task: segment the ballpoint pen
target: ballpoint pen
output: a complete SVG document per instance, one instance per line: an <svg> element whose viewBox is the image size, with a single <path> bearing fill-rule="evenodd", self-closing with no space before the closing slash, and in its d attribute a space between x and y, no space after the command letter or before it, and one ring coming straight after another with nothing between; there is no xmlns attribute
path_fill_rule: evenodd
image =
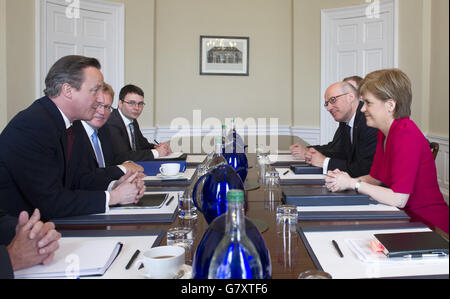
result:
<svg viewBox="0 0 450 299"><path fill-rule="evenodd" d="M140 253L140 250L136 250L135 252L126 266L126 268L124 269L129 270L132 265Z"/></svg>
<svg viewBox="0 0 450 299"><path fill-rule="evenodd" d="M334 246L334 247L338 253L341 258L345 257L344 256L342 252L339 247L339 246L335 240L332 240L332 242Z"/></svg>
<svg viewBox="0 0 450 299"><path fill-rule="evenodd" d="M156 145L160 145L160 144L155 138L154 141Z"/></svg>
<svg viewBox="0 0 450 299"><path fill-rule="evenodd" d="M166 206L170 206L169 205L172 201L174 198L174 196L173 196L167 201Z"/></svg>

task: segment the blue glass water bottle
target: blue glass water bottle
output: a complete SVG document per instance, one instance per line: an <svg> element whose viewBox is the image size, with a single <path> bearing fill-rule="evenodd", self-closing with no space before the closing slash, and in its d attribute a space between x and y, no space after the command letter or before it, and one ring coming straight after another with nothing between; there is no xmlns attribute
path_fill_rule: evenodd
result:
<svg viewBox="0 0 450 299"><path fill-rule="evenodd" d="M244 212L244 192L241 190L230 190L227 195L228 209L226 215L226 224L225 233L215 250L211 259L208 271L208 279L263 279L263 268L260 256L252 240L247 236L245 226L246 220Z"/></svg>
<svg viewBox="0 0 450 299"><path fill-rule="evenodd" d="M242 138L239 138L241 144L238 145L237 140L237 133L233 119L233 124L231 134L232 132L232 148L230 153L229 147L225 150L223 155L230 166L232 166L236 171L241 178L243 182L245 182L248 174L248 161L247 157L245 153L245 147Z"/></svg>
<svg viewBox="0 0 450 299"><path fill-rule="evenodd" d="M192 195L194 203L198 210L204 215L205 219L209 224L217 217L223 214L227 211L227 193L229 190L236 189L244 190L244 185L241 179L234 169L228 164L224 163L210 170L204 175L198 179L194 186Z"/></svg>

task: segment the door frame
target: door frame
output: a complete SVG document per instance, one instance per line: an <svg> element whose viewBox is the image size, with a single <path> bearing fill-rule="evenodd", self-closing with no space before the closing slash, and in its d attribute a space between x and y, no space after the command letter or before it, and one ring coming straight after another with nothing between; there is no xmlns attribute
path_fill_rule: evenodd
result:
<svg viewBox="0 0 450 299"><path fill-rule="evenodd" d="M320 113L320 140L321 144L326 144L332 140L333 136L328 136L325 132L328 123L326 117L328 112L323 107L323 103L322 99L328 87L328 83L326 78L327 67L325 63L327 61L328 37L329 33L328 28L335 17L353 17L364 16L369 5L373 4L369 3L369 4L360 5L334 9L327 9L321 10L321 100L319 101ZM399 35L398 32L399 28L398 24L399 16L399 0L386 0L378 2L380 6L380 11L393 10L394 24L394 50L393 59L394 67L398 68L398 39ZM372 2L371 0L366 0L366 2Z"/></svg>
<svg viewBox="0 0 450 299"><path fill-rule="evenodd" d="M37 99L43 96L43 88L46 75L43 71L46 65L47 53L46 44L47 46L47 36L45 28L45 25L47 21L47 16L45 8L47 3L52 3L66 6L70 5L69 1L63 0L35 0L35 74L35 94ZM123 87L125 70L124 63L125 59L124 46L125 11L124 4L99 0L79 0L80 6L98 11L102 11L106 9L112 14L118 27L118 32L116 32L116 44L115 46L118 54L116 67L118 79L118 85Z"/></svg>

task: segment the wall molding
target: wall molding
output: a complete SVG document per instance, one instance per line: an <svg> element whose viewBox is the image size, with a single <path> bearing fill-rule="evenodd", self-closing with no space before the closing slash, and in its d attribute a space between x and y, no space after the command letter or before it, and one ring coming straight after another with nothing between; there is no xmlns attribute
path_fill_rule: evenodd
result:
<svg viewBox="0 0 450 299"><path fill-rule="evenodd" d="M296 136L302 139L309 144L319 144L320 138L320 128L296 127L284 126L272 127L266 126L268 127L255 127L237 128L238 133L240 133L246 136L250 135L251 136L261 134L262 132L266 135L279 135ZM170 141L175 136L221 136L222 134L220 129L214 128L210 128L188 127L184 129L175 129L168 127L160 126L162 127L153 127L141 129L143 134L149 141L153 141L155 139L160 142Z"/></svg>
<svg viewBox="0 0 450 299"><path fill-rule="evenodd" d="M439 136L440 135L427 134L426 137L430 142L437 142L440 146L439 152L436 161L437 172L438 182L442 192L448 204L449 198L449 137Z"/></svg>

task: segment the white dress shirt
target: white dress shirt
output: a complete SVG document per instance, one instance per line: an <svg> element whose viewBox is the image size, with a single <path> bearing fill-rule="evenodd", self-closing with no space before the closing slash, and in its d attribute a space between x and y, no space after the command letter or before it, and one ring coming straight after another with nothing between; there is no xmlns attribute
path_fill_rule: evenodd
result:
<svg viewBox="0 0 450 299"><path fill-rule="evenodd" d="M119 113L121 116L124 122L127 132L129 139L131 149L132 147L132 140L131 135L132 137L129 126L132 122L133 124L133 120L131 120L124 115L123 114L120 109L118 109ZM151 150L155 159L159 158L159 154L157 150L153 149ZM136 136L136 133L135 134Z"/></svg>
<svg viewBox="0 0 450 299"><path fill-rule="evenodd" d="M57 107L61 114L65 123L66 129L70 128L72 125L72 124L65 114L62 111L59 107ZM110 195L108 191L105 191L106 196L105 205L105 213L109 212L109 209ZM109 188L108 189L109 191Z"/></svg>
<svg viewBox="0 0 450 299"><path fill-rule="evenodd" d="M351 119L347 124L351 128L350 133L350 138L352 145L353 143L353 130L356 113L355 113ZM331 158L327 157L326 157L323 163L323 174L326 175L328 171L328 165Z"/></svg>

